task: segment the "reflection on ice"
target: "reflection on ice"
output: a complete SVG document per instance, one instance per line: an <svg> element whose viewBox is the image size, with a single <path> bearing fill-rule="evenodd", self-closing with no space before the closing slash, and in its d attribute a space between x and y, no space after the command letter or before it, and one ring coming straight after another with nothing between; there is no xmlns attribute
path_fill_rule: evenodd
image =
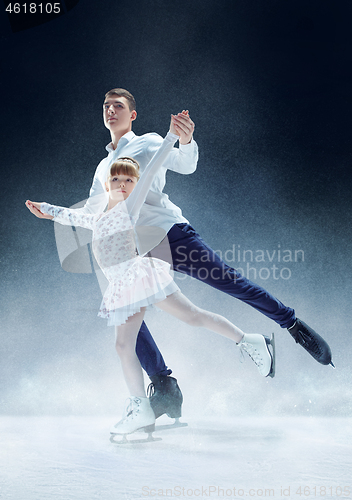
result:
<svg viewBox="0 0 352 500"><path fill-rule="evenodd" d="M299 499L306 498L308 493L317 498L324 490L326 498L351 498L352 434L351 419L302 417L272 418L266 417L189 419L187 427L160 432L161 441L144 444L118 446L110 443L108 433L112 422L110 417L2 417L0 421L1 437L0 450L0 465L3 477L0 491L3 498L13 498L17 500L46 500L50 499L75 500L100 499L105 500L178 497L185 498L221 498L262 497Z"/></svg>

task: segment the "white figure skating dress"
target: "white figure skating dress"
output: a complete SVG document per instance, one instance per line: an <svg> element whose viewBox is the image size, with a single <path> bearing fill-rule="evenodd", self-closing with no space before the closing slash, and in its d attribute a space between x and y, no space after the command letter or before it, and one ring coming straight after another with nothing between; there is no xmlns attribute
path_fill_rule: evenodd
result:
<svg viewBox="0 0 352 500"><path fill-rule="evenodd" d="M141 307L147 307L162 300L179 289L170 275L170 265L160 259L148 257L142 257L137 254L134 228L141 208L151 185L154 175L163 163L178 137L174 134L168 133L159 149L147 166L136 186L128 198L103 214L78 214L70 209L41 203L41 212L54 216L55 221L91 229L93 231L92 246L94 255L109 283L103 298L98 316L108 319L108 325L121 325L132 315L140 311Z"/></svg>

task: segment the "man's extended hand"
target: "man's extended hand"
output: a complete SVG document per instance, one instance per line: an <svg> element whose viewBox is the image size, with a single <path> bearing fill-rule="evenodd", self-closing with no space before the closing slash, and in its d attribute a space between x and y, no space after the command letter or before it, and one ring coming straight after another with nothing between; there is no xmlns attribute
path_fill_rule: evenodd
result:
<svg viewBox="0 0 352 500"><path fill-rule="evenodd" d="M33 214L37 217L43 219L47 219L52 220L53 218L54 217L48 214L43 214L40 210L41 203L36 202L32 202L29 200L27 200L25 204L32 214Z"/></svg>
<svg viewBox="0 0 352 500"><path fill-rule="evenodd" d="M187 144L191 142L195 126L189 115L188 110L183 110L182 113L178 113L177 115L171 115L171 120L170 131L175 134L179 136L179 144Z"/></svg>

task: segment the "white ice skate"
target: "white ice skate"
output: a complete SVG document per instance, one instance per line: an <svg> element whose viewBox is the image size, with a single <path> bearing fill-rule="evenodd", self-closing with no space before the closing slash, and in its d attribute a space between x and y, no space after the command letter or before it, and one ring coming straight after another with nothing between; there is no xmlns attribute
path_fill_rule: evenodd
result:
<svg viewBox="0 0 352 500"><path fill-rule="evenodd" d="M148 398L131 396L128 400L128 404L127 404L123 419L113 426L110 431L111 434L110 441L118 444L142 442L160 440L160 438L153 438L152 433L155 429L155 416ZM133 433L137 431L143 431L148 433L148 438L141 440L127 440L126 435ZM114 439L116 435L122 435L122 440L118 441Z"/></svg>
<svg viewBox="0 0 352 500"><path fill-rule="evenodd" d="M274 378L275 372L275 352L274 333L270 339L269 338L259 334L245 334L242 340L238 344L241 350L245 351L255 363L261 375L265 377L269 376ZM270 344L272 352L268 349Z"/></svg>

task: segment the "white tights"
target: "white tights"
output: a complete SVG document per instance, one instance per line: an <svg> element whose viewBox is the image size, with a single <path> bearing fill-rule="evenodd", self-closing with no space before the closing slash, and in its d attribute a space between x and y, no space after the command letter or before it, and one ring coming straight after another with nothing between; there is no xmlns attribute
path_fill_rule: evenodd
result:
<svg viewBox="0 0 352 500"><path fill-rule="evenodd" d="M177 291L162 301L156 304L160 309L190 325L190 326L203 327L239 343L244 335L242 331L225 318L217 314L202 309L196 306L186 297L181 292ZM142 310L129 318L125 324L116 327L116 349L120 359L126 383L131 395L142 397L146 397L144 386L143 374L141 366L135 351L137 336L145 314L145 307Z"/></svg>

